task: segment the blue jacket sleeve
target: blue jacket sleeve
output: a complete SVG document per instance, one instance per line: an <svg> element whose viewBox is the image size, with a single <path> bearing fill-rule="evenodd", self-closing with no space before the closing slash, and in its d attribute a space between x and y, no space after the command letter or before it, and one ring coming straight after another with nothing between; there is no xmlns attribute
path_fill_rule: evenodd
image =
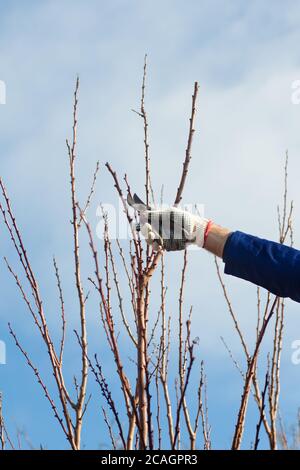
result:
<svg viewBox="0 0 300 470"><path fill-rule="evenodd" d="M295 301L300 302L300 251L293 248L237 231L229 235L224 248L223 256L223 260L225 264L225 273L231 275L247 280L255 284L265 288L274 294L283 297L289 297Z"/></svg>

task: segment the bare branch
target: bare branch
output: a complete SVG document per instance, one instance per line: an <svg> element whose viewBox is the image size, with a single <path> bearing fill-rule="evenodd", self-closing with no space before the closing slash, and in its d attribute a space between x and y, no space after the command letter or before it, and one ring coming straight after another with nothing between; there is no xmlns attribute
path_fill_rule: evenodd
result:
<svg viewBox="0 0 300 470"><path fill-rule="evenodd" d="M194 87L194 92L192 96L192 106L191 115L190 119L188 141L185 156L185 160L183 164L183 169L174 204L176 206L181 202L183 190L188 172L190 162L191 158L191 152L193 136L195 131L194 126L195 115L196 109L196 103L198 92L199 87L197 82L195 82Z"/></svg>
<svg viewBox="0 0 300 470"><path fill-rule="evenodd" d="M260 439L259 437L261 425L263 421L263 415L265 408L265 398L269 382L269 378L267 373L266 375L264 388L262 392L262 401L260 414L259 421L256 428L256 434L254 444L254 450L257 450Z"/></svg>

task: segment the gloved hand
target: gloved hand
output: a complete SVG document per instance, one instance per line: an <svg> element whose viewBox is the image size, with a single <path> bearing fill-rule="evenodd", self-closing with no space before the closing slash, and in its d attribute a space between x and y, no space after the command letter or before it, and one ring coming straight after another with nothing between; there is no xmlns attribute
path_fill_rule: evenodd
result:
<svg viewBox="0 0 300 470"><path fill-rule="evenodd" d="M209 220L178 208L172 207L165 209L153 209L146 206L135 194L133 198L128 199L129 204L139 212L140 222L140 229L148 244L152 246L155 251L161 247L167 251L173 251L182 250L191 244L195 244L200 247L203 247L207 233L211 224Z"/></svg>
<svg viewBox="0 0 300 470"><path fill-rule="evenodd" d="M172 206L171 208L162 210L150 210L140 213L140 225L141 231L148 244L152 245L153 249L158 250L160 246L167 251L173 251L182 250L192 243L202 248L204 244L205 233L209 223L209 220Z"/></svg>

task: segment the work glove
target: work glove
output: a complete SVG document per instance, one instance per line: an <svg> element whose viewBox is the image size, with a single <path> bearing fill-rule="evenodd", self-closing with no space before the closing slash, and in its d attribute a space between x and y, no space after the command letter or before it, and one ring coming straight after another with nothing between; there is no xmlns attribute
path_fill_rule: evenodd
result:
<svg viewBox="0 0 300 470"><path fill-rule="evenodd" d="M141 231L147 242L156 251L161 248L167 251L176 251L185 249L189 245L194 244L200 247L204 246L205 240L212 221L175 207L171 207L166 209L155 209L145 205L135 194L133 198L129 195L126 201L138 212L140 221L136 228Z"/></svg>

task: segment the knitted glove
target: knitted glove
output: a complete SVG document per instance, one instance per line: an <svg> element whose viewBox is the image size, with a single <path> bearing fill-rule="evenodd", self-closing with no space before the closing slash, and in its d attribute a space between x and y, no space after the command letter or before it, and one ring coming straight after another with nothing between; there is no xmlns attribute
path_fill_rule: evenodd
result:
<svg viewBox="0 0 300 470"><path fill-rule="evenodd" d="M140 223L136 228L141 231L148 244L152 246L155 251L161 247L167 251L176 251L185 249L188 245L195 244L200 247L203 247L212 221L175 207L164 209L159 209L155 210L141 201L135 193L133 197L128 194L127 203L139 213Z"/></svg>
<svg viewBox="0 0 300 470"><path fill-rule="evenodd" d="M140 225L141 231L148 244L152 245L153 249L158 250L160 246L167 251L173 251L182 250L192 243L202 248L211 222L207 219L194 215L189 212L173 207L170 208L163 210L148 210L140 212Z"/></svg>

